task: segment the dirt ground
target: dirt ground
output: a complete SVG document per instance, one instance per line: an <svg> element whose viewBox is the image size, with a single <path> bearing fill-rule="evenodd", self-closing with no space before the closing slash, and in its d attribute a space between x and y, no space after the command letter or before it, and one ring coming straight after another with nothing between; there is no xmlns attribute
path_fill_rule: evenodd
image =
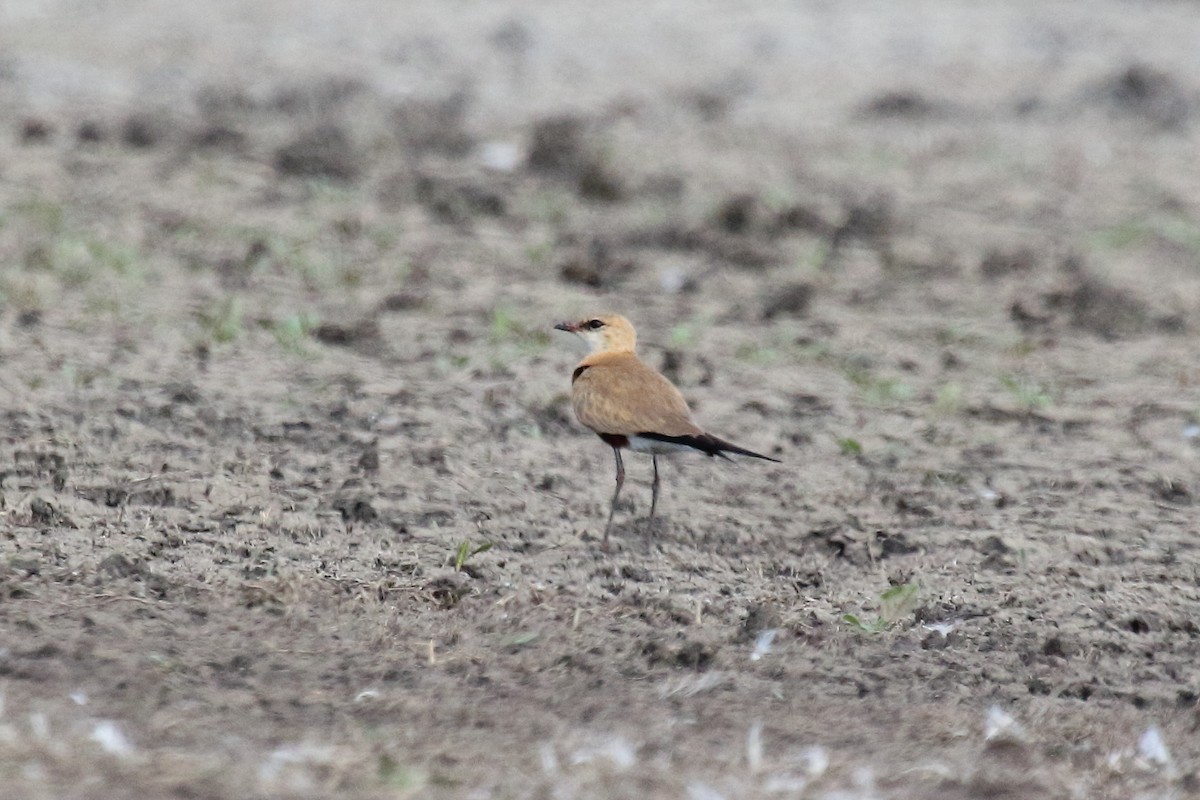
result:
<svg viewBox="0 0 1200 800"><path fill-rule="evenodd" d="M0 791L5 798L1067 798L1200 797L1200 357L1200 18L1193 3L790 2L757 5L612 2L594 10L547 3L282 3L27 0L0 5ZM614 475L610 450L572 420L567 394L578 343L551 325L598 310L619 310L640 326L643 356L674 378L711 431L784 462L676 460L665 465L661 520L647 525L649 462L633 454L610 553L598 548Z"/></svg>

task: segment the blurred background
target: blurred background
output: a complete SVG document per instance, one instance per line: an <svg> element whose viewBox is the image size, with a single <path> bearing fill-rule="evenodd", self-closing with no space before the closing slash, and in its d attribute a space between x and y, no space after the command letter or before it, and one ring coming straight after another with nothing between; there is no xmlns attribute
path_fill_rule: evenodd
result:
<svg viewBox="0 0 1200 800"><path fill-rule="evenodd" d="M421 288L422 276L470 267L471 282L457 297L473 306L520 306L531 317L617 290L630 299L694 293L675 315L799 316L818 289L875 294L964 280L942 299L967 315L980 285L989 300L1014 272L1025 286L1045 280L1043 296L1018 297L1020 323L1042 318L1064 262L1085 263L1088 274L1141 302L1102 323L1128 327L1195 308L1199 233L1196 203L1197 20L1175 3L768 3L741 10L722 4L640 3L601 9L533 3L265 3L41 2L14 0L0 9L0 99L6 120L4 192L9 224L1 239L6 303L24 309L120 306L119 315L164 314L186 297L189 324L236 310L301 331L403 288L428 297L445 275ZM246 291L273 285L260 303ZM753 296L785 285L782 297Z"/></svg>

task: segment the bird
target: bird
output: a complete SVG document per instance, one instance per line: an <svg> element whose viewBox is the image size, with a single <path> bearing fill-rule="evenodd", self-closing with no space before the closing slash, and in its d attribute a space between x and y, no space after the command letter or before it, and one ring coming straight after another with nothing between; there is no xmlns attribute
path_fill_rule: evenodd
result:
<svg viewBox="0 0 1200 800"><path fill-rule="evenodd" d="M777 459L744 448L707 433L694 422L687 402L679 390L664 376L641 360L636 353L637 333L629 320L618 314L601 314L576 322L559 322L554 329L578 335L589 347L589 352L572 372L571 398L574 414L580 423L594 432L613 449L616 465L616 482L602 544L606 549L625 475L621 450L651 454L654 471L649 519L653 521L657 508L660 486L657 456L686 452L697 452L730 460L728 453L780 463Z"/></svg>

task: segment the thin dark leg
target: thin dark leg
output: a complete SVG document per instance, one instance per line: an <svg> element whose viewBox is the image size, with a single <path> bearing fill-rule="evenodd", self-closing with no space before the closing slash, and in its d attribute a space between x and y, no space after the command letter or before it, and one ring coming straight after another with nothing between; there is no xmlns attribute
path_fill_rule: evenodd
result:
<svg viewBox="0 0 1200 800"><path fill-rule="evenodd" d="M608 540L619 495L624 481L625 475L620 449L613 447L616 463L616 485L611 504L610 511L603 539L603 546L606 550L608 546Z"/></svg>
<svg viewBox="0 0 1200 800"><path fill-rule="evenodd" d="M652 455L652 459L654 474L652 485L652 503L649 516L650 521L654 519L658 500L660 483L657 462L657 455Z"/></svg>

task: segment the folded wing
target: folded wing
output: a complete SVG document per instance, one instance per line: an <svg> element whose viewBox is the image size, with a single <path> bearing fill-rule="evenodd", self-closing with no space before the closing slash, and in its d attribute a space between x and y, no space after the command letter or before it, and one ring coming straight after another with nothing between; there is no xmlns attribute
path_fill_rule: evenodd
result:
<svg viewBox="0 0 1200 800"><path fill-rule="evenodd" d="M692 421L689 407L680 392L665 378L630 354L598 359L577 371L572 389L572 399L575 413L579 421L597 433L629 435L652 433L671 437L698 436L704 434Z"/></svg>

